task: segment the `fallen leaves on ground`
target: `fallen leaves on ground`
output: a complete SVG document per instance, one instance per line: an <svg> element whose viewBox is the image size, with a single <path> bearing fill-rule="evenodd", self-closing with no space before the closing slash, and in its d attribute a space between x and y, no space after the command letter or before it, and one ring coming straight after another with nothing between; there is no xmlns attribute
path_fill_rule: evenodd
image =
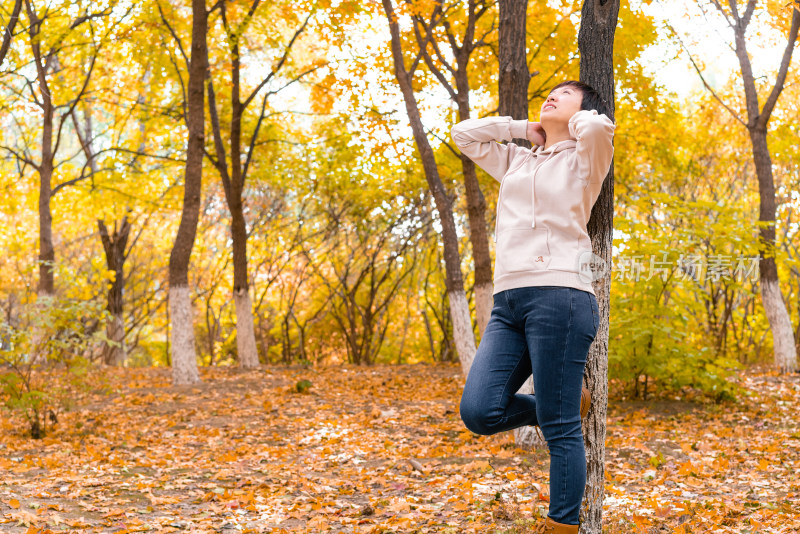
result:
<svg viewBox="0 0 800 534"><path fill-rule="evenodd" d="M465 430L457 412L462 380L457 366L448 365L306 368L271 367L255 371L219 368L202 370L203 384L173 387L168 369L121 369L104 371L117 393L92 395L77 409L64 415L52 435L37 441L22 436L22 422L3 413L0 467L4 473L0 493L0 531L11 533L82 532L162 532L523 533L547 513L549 458L546 448L527 452L516 447L510 432L484 438ZM647 403L610 401L607 425L604 532L613 533L757 533L800 532L800 427L800 377L749 371L738 378L751 395L732 406L661 400Z"/></svg>

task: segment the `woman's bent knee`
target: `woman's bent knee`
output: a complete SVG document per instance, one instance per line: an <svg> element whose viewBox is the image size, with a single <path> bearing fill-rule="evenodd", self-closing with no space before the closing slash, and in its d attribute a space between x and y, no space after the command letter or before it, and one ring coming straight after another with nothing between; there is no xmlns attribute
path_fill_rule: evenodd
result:
<svg viewBox="0 0 800 534"><path fill-rule="evenodd" d="M486 409L472 403L466 401L463 397L460 406L460 415L463 422L467 429L476 434L483 435L490 435L498 432L493 428L498 422L491 420L497 418L492 418Z"/></svg>

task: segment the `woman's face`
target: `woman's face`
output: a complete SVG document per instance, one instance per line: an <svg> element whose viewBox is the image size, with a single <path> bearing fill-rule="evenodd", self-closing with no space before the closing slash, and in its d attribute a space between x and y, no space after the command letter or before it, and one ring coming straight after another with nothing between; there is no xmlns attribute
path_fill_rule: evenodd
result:
<svg viewBox="0 0 800 534"><path fill-rule="evenodd" d="M583 97L583 93L579 88L567 85L558 88L550 92L547 98L542 105L540 115L540 122L546 131L550 125L554 129L565 128L569 120L576 112L580 111Z"/></svg>

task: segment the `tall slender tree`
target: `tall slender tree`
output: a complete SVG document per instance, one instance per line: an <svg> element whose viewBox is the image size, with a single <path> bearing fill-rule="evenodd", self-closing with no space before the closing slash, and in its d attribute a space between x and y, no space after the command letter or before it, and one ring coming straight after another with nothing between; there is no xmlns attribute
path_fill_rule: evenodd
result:
<svg viewBox="0 0 800 534"><path fill-rule="evenodd" d="M112 31L113 26L99 33L94 26L97 19L109 17L113 11L113 4L97 12L89 12L89 5L73 4L72 16L64 22L57 17L49 16L50 5L43 14L39 12L33 0L24 0L29 23L27 28L38 92L34 91L33 80L28 85L34 102L42 111L42 130L39 162L34 162L26 149L21 152L14 152L17 159L35 168L39 177L39 276L38 293L43 296L53 294L55 290L53 266L55 259L52 205L53 198L60 190L89 178L92 172L83 172L78 176L53 184L57 152L63 141L65 124L73 115L75 108L87 95L99 54L103 44ZM81 65L76 69L81 73L77 84L70 86L69 80L62 80L65 64ZM85 26L91 26L93 30L85 32L90 38L84 37ZM58 39L48 38L57 31Z"/></svg>
<svg viewBox="0 0 800 534"><path fill-rule="evenodd" d="M462 19L461 2L444 3L440 0L435 5L428 21L420 15L414 16L414 27L417 44L426 64L456 104L460 121L470 119L470 87L468 71L473 53L478 47L487 45L485 39L494 31L494 24L489 25L478 34L478 22L489 11L490 5L485 2L468 1L465 24L456 24L457 19ZM486 202L477 177L476 166L466 155L459 154L462 168L474 268L474 295L478 328L481 336L488 322L493 304L493 284L492 265L486 221ZM448 44L453 61L442 53L437 37L441 38ZM459 14L453 24L448 17L455 13ZM463 35L459 35L457 30L463 26Z"/></svg>
<svg viewBox="0 0 800 534"><path fill-rule="evenodd" d="M412 81L423 55L419 54L408 68L405 63L402 38L397 15L392 0L382 0L383 9L389 25L394 73L401 91L412 130L416 146L421 158L425 175L438 212L442 231L446 276L446 284L453 326L454 340L464 376L467 375L476 351L475 341L461 269L461 260L456 229L451 200L441 179L434 154L423 125Z"/></svg>
<svg viewBox="0 0 800 534"><path fill-rule="evenodd" d="M221 177L226 200L231 216L231 232L234 275L233 292L236 314L236 336L239 365L246 368L255 368L260 364L256 344L252 303L249 288L247 245L248 232L244 212L244 191L247 175L264 121L269 97L288 87L320 66L313 66L276 89L270 89L269 85L281 71L299 37L305 30L311 17L310 13L286 45L280 58L253 90L242 98L241 77L242 64L240 55L242 39L260 4L260 0L253 0L243 20L237 24L230 21L224 1L220 5L222 23L227 35L230 53L230 123L228 129L229 148L225 146L213 82L209 81L208 91L210 116L216 156L208 155ZM243 129L245 111L257 98L262 90L260 110L255 125L243 147L242 142L247 136Z"/></svg>
<svg viewBox="0 0 800 534"><path fill-rule="evenodd" d="M192 34L191 55L189 61L189 76L186 91L186 121L188 132L186 159L184 175L184 192L181 218L169 261L169 301L171 344L171 358L174 385L200 382L196 358L190 290L188 280L188 270L197 230L201 197L205 134L205 84L208 73L208 49L207 44L208 14L204 0L192 0Z"/></svg>
<svg viewBox="0 0 800 534"><path fill-rule="evenodd" d="M777 102L784 88L800 26L800 0L794 0L785 6L792 15L785 48L774 84L762 107L760 103L751 59L747 49L747 31L758 3L757 0L748 0L743 13L740 13L737 0L729 0L729 11L724 8L719 0L711 2L724 18L733 33L734 47L742 76L746 114L745 119L722 99L706 80L701 69L690 54L690 59L705 86L722 106L742 125L746 128L750 139L760 198L758 226L759 270L761 299L772 333L775 365L781 373L792 373L799 369L791 320L781 289L775 257L776 241L776 206L773 167L767 140L767 127ZM673 28L673 35L678 35Z"/></svg>
<svg viewBox="0 0 800 534"><path fill-rule="evenodd" d="M584 435L587 460L587 481L581 513L581 532L602 533L602 520L605 466L606 417L608 397L608 353L609 311L611 278L609 268L604 275L593 282L593 288L597 297L600 314L600 321L597 334L588 354L586 367L587 385L591 392L592 404L584 425ZM580 80L591 85L608 104L611 120L614 120L615 87L613 53L614 39L620 6L620 0L584 0L578 37L580 57ZM613 161L598 198L593 208L587 226L594 254L603 259L606 265L611 265L614 204L614 169Z"/></svg>

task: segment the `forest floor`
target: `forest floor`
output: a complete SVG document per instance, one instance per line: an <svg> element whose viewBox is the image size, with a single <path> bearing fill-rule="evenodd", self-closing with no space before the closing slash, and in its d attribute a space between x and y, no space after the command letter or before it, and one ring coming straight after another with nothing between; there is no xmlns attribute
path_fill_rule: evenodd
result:
<svg viewBox="0 0 800 534"><path fill-rule="evenodd" d="M26 438L22 421L4 410L0 422L0 533L91 532L171 532L506 533L527 533L547 513L549 457L546 447L529 452L515 447L512 432L486 437L474 435L464 428L457 411L461 388L460 368L452 365L304 368L269 367L251 372L228 368L202 369L202 384L172 387L169 369L123 369L102 371L96 383L107 385L82 397L43 440ZM800 376L748 370L736 379L748 393L733 405L670 400L608 402L603 533L797 533L800 525ZM297 386L306 379L311 385L302 393Z"/></svg>

